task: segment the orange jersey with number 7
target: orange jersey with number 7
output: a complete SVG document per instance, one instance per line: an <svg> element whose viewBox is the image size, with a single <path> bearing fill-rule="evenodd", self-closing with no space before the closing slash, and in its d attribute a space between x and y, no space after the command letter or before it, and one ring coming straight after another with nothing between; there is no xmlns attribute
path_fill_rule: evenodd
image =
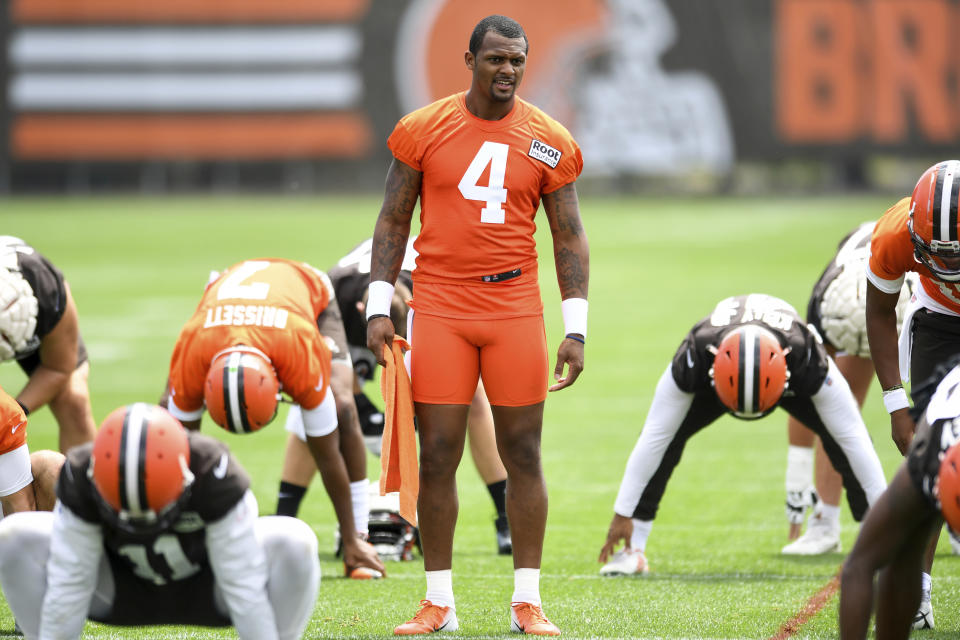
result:
<svg viewBox="0 0 960 640"><path fill-rule="evenodd" d="M317 318L332 298L332 287L326 275L305 263L276 258L243 261L230 267L209 284L194 314L180 332L171 360L169 375L173 402L181 412L198 413L203 409L205 379L214 356L223 350L238 345L254 346L269 357L283 390L305 409L313 409L321 403L328 389L331 364L331 353L317 327Z"/></svg>
<svg viewBox="0 0 960 640"><path fill-rule="evenodd" d="M540 315L542 311L537 274L536 229L535 217L542 196L577 180L583 165L580 149L568 131L538 108L518 98L510 114L497 121L479 119L466 108L464 91L415 111L400 120L387 142L396 159L423 173L420 204L421 231L414 245L419 254L413 275L414 298L411 304L418 312L454 318L489 318Z"/></svg>

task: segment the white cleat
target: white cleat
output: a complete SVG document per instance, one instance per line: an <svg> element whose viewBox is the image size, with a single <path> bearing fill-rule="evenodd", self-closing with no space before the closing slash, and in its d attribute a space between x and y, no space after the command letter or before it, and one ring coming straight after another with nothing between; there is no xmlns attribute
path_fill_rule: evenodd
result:
<svg viewBox="0 0 960 640"><path fill-rule="evenodd" d="M807 556L818 555L834 552L839 552L841 548L839 526L833 526L822 524L820 520L811 518L805 534L782 548L781 553L785 555L803 555Z"/></svg>
<svg viewBox="0 0 960 640"><path fill-rule="evenodd" d="M921 600L920 606L912 623L912 629L934 629L934 620L931 601L927 599L925 600Z"/></svg>
<svg viewBox="0 0 960 640"><path fill-rule="evenodd" d="M649 572L649 567L643 551L639 550L625 549L614 553L610 561L601 568L600 575L605 576L644 575Z"/></svg>

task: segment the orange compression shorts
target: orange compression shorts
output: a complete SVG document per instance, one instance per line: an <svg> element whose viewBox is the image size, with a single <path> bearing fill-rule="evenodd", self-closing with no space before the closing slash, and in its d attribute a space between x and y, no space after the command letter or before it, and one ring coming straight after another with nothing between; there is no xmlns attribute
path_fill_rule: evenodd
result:
<svg viewBox="0 0 960 640"><path fill-rule="evenodd" d="M478 377L482 377L485 390L491 404L499 406L526 406L543 402L547 396L548 364L543 316L527 316L493 320L487 319L479 320L446 318L417 312L413 314L412 325L411 377L414 401L431 404L470 404L477 386Z"/></svg>

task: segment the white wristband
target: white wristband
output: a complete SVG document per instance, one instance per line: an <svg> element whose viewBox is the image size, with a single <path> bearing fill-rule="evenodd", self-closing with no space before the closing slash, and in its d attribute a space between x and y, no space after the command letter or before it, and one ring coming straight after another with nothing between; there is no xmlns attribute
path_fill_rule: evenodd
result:
<svg viewBox="0 0 960 640"><path fill-rule="evenodd" d="M565 330L565 334L579 334L586 338L587 328L588 302L585 298L569 298L562 300L561 304Z"/></svg>
<svg viewBox="0 0 960 640"><path fill-rule="evenodd" d="M379 280L374 280L370 282L368 290L368 298L366 306L366 319L369 319L373 315L385 315L389 317L395 288L394 285L388 282Z"/></svg>
<svg viewBox="0 0 960 640"><path fill-rule="evenodd" d="M890 413L910 406L906 392L903 388L899 388L883 393L883 400L886 410Z"/></svg>

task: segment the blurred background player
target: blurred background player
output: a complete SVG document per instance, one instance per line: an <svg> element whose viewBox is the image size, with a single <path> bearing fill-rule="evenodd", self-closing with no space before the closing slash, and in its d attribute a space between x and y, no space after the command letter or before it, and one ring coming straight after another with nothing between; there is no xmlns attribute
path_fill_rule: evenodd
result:
<svg viewBox="0 0 960 640"><path fill-rule="evenodd" d="M344 558L347 575L383 577L383 565L371 546L360 538L357 521L365 531L368 514L365 471L366 454L359 429L344 425L342 439L338 425L336 401L330 390L331 372L331 347L346 350L342 322L328 277L305 263L276 258L243 261L228 268L209 284L196 311L180 332L171 359L167 403L171 413L189 429L197 430L205 407L217 424L234 433L252 433L269 423L276 414L281 390L298 405L303 438L312 454L334 508L344 540ZM352 463L363 464L363 507L354 510L348 469ZM350 438L359 451L346 455L341 450L342 440Z"/></svg>
<svg viewBox="0 0 960 640"><path fill-rule="evenodd" d="M508 17L495 15L482 19L473 30L463 59L472 76L469 90L445 97L400 119L387 142L394 157L388 172L385 196L375 226L368 306L368 346L381 364L395 334L388 312L409 235L414 209L419 199L421 230L418 238L411 331L411 379L420 446L419 522L427 582L426 595L416 616L395 628L395 634L416 634L458 629L452 583L452 545L458 509L456 473L462 454L470 406L480 378L491 403L499 452L508 474L507 504L513 544L514 574L510 629L528 634L558 635L561 631L543 615L539 587L543 542L547 513L547 493L541 465L540 446L549 366L537 266L535 219L541 200L550 228L567 333L558 349L553 391L573 385L583 368L587 313L589 249L580 218L575 182L583 167L579 147L564 127L531 104L515 96L527 63L528 40L522 26Z"/></svg>
<svg viewBox="0 0 960 640"><path fill-rule="evenodd" d="M53 495L55 479L63 462L63 455L57 452L42 450L31 454L26 443L27 417L15 399L0 388L0 504L3 516L17 512L41 510L52 510L54 501Z"/></svg>
<svg viewBox="0 0 960 640"><path fill-rule="evenodd" d="M309 526L296 519L273 516L259 518L248 476L221 441L186 430L164 409L142 403L116 409L106 418L94 442L70 450L57 487L58 505L54 512L17 513L0 522L0 586L26 638L80 638L86 619L117 625L187 624L209 626L235 626L238 637L248 640L299 639L315 606L320 577L316 538Z"/></svg>
<svg viewBox="0 0 960 640"><path fill-rule="evenodd" d="M833 359L849 385L858 404L861 408L875 374L866 333L865 305L866 287L866 264L869 257L869 245L875 222L865 222L849 233L839 244L836 253L815 284L808 303L806 320L822 337L826 351ZM832 467L815 434L791 415L788 419L788 435L789 443L786 477L786 513L790 524L789 539L795 541L782 548L782 554L811 555L840 551L840 504L842 493L842 478ZM915 275L911 273L905 280L897 306L898 324L917 283ZM809 506L815 506L806 533L798 539L805 512ZM814 472L815 490L811 487L811 476Z"/></svg>
<svg viewBox="0 0 960 640"><path fill-rule="evenodd" d="M867 273L866 326L877 377L883 390L883 403L891 417L891 436L901 453L905 455L917 426L908 411L910 405L903 383L913 380L919 383L928 379L938 365L960 352L960 220L958 213L960 195L960 161L948 160L929 167L920 177L910 197L904 197L886 211L878 221L872 237ZM920 607L915 622L919 627L932 626L931 581L930 575L936 542L927 550ZM898 338L896 308L904 278L909 271L917 272L920 285L904 315L902 330Z"/></svg>
<svg viewBox="0 0 960 640"><path fill-rule="evenodd" d="M90 403L88 383L89 365L87 352L79 332L77 309L68 284L60 270L33 248L14 236L0 236L0 360L16 360L28 378L24 388L14 397L27 415L46 405L50 407L59 426L59 450L64 453L73 446L92 440L96 430Z"/></svg>
<svg viewBox="0 0 960 640"><path fill-rule="evenodd" d="M353 399L368 449L379 457L384 423L383 414L363 392L364 385L372 379L377 362L372 353L366 346L365 302L369 283L372 239L368 239L356 247L327 272L331 280L342 317L352 365L349 388L345 375L337 375L341 367L346 371L349 362L334 355L331 387L340 407L340 397ZM496 509L495 528L498 554L511 554L512 546L506 510L506 471L497 452L492 413L481 383L472 401L468 418L468 440L472 457L479 473L487 488ZM316 470L315 463L301 440L292 434L288 439L277 509L278 515L296 516L302 499ZM413 248L414 237L409 238L389 314L397 334L406 337L408 304L412 296L412 272L415 267L416 252ZM292 420L288 418L287 429L291 429Z"/></svg>
<svg viewBox="0 0 960 640"><path fill-rule="evenodd" d="M884 473L850 389L818 337L787 302L767 295L755 294L730 297L717 304L712 313L693 327L659 381L642 432L629 458L614 508L615 512L599 560L605 563L600 574L611 576L648 572L645 548L663 493L689 439L726 412L743 419L761 419L779 406L819 435L831 463L841 474L853 516L858 522L885 487ZM622 540L626 548L614 552Z"/></svg>
<svg viewBox="0 0 960 640"><path fill-rule="evenodd" d="M926 560L924 553L930 542L936 540L944 519L955 530L960 529L960 434L960 395L956 392L960 383L960 360L955 356L937 367L931 377L913 387L914 408L910 411L919 424L905 459L886 490L868 512L853 548L843 564L839 614L840 638L848 640L866 639L872 611L876 605L876 637L888 639L907 638L920 606L923 588L922 573Z"/></svg>

